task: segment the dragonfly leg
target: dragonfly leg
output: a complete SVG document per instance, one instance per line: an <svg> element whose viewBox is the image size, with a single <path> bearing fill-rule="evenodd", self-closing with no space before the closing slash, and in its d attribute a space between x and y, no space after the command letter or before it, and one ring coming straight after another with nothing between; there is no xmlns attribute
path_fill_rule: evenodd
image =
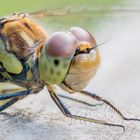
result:
<svg viewBox="0 0 140 140"><path fill-rule="evenodd" d="M12 99L9 101L8 101L2 105L0 107L0 112L7 108L19 100L18 98L14 98Z"/></svg>
<svg viewBox="0 0 140 140"><path fill-rule="evenodd" d="M0 95L0 100L4 100L16 97L20 97L25 96L31 94L32 94L32 90L24 90L26 91L21 91L13 93L7 93L9 94L5 93L7 94Z"/></svg>
<svg viewBox="0 0 140 140"><path fill-rule="evenodd" d="M18 89L14 88L16 89L6 89L0 90L0 112L7 108L16 102L20 99L24 97L29 93L31 92L28 90L22 91L18 91L22 89L16 88ZM10 92L12 93L7 93Z"/></svg>
<svg viewBox="0 0 140 140"><path fill-rule="evenodd" d="M66 99L74 101L88 106L93 107L101 106L105 103L95 104L88 103L84 101L83 101L73 98L63 95L58 94L58 96L63 98Z"/></svg>
<svg viewBox="0 0 140 140"><path fill-rule="evenodd" d="M130 118L125 117L119 110L120 109L118 109L108 101L99 96L95 94L93 94L87 91L81 91L78 93L85 95L94 99L98 101L102 101L104 103L109 106L122 117L122 119L129 121L140 121L140 119Z"/></svg>
<svg viewBox="0 0 140 140"><path fill-rule="evenodd" d="M50 94L51 97L56 104L64 115L67 117L73 118L73 119L86 121L99 124L111 126L123 128L124 132L125 130L125 129L123 125L116 124L110 123L108 123L102 120L98 120L90 118L88 118L76 115L71 114L71 113L64 105L60 100L57 95L56 95L54 90L53 87L49 86L48 85L48 90Z"/></svg>

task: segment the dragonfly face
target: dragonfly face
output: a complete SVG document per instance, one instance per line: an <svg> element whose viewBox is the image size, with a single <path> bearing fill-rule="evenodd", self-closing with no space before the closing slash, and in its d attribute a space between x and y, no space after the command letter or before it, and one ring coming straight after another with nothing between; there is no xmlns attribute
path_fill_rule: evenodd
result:
<svg viewBox="0 0 140 140"><path fill-rule="evenodd" d="M61 86L63 89L68 90L76 91L84 89L86 85L87 85L89 81L95 74L99 65L100 61L99 54L97 48L93 48L96 47L96 42L94 38L90 33L83 29L79 27L73 27L70 29L70 33L75 37L77 41L76 46L76 51L71 63L69 70Z"/></svg>
<svg viewBox="0 0 140 140"><path fill-rule="evenodd" d="M40 77L45 83L54 84L61 84L62 89L66 89L62 87L68 87L73 90L82 90L88 83L92 76L93 77L96 72L97 68L99 64L99 55L97 49L94 49L95 45L96 47L96 42L94 38L90 33L83 29L79 27L72 27L68 33L61 32L57 32L53 34L49 37L42 50L41 53L38 63L39 65L39 69Z"/></svg>

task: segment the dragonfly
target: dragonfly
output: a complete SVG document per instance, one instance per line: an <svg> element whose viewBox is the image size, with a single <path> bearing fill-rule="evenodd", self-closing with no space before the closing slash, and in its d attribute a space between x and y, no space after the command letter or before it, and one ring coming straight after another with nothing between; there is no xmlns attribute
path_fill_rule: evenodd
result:
<svg viewBox="0 0 140 140"><path fill-rule="evenodd" d="M57 94L56 87L59 87L72 95L74 93L89 97L94 100L102 102L110 107L121 116L122 119L128 121L140 121L140 119L132 118L127 118L113 105L110 102L94 93L84 90L84 89L88 84L90 80L96 73L98 69L100 62L100 57L98 49L98 46L94 37L90 32L80 27L71 27L68 32L63 32L61 31L52 33L51 35L47 35L43 28L35 22L32 18L36 17L40 17L54 15L63 15L71 12L67 9L65 12L59 11L53 12L41 11L29 14L23 13L17 13L12 15L8 17L4 17L0 19L0 83L11 83L19 86L20 88L0 90L0 111L4 110L13 104L31 94L36 94L40 91L46 86L50 95L52 99L64 115L67 117L73 118L77 120L83 120L89 122L105 125L124 128L122 129L125 130L124 126L119 124L111 123L101 120L90 118L80 116L72 114L69 110L60 99L61 95ZM74 100L83 103L85 103L81 101L77 99ZM74 98L68 98L72 100Z"/></svg>

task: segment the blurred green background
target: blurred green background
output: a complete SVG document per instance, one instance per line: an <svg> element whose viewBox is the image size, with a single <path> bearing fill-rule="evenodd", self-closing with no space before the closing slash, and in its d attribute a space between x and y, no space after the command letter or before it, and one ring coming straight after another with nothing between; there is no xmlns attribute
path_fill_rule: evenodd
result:
<svg viewBox="0 0 140 140"><path fill-rule="evenodd" d="M58 0L60 1L52 0L39 0L41 1L33 0L26 0L22 1L16 0L3 0L5 1L1 1L0 6L0 16L7 14L13 13L16 12L28 12L40 10L42 9L42 10L61 8L71 5L71 6L75 5L80 6L84 5L93 6L93 7L98 4L99 5L111 5L117 3L118 3L119 0L118 1L114 0Z"/></svg>
<svg viewBox="0 0 140 140"><path fill-rule="evenodd" d="M39 0L41 1L33 0L26 0L22 1L16 0L4 0L6 1L1 1L0 6L0 16L3 16L18 12L24 12L28 13L43 10L63 9L69 7L73 10L75 11L78 9L82 10L83 11L75 14L70 14L63 16L56 16L52 17L42 18L38 19L47 27L45 28L50 29L46 31L50 33L59 30L66 30L72 26L79 26L85 28L89 30L95 30L101 27L100 26L99 22L100 23L104 22L104 19L109 18L111 17L108 15L107 15L109 11L104 10L106 7L111 9L111 7L117 4L121 1L111 0L65 0L61 0L57 1L51 0ZM102 9L98 10L97 9L98 7ZM94 10L96 9L97 11L95 12Z"/></svg>

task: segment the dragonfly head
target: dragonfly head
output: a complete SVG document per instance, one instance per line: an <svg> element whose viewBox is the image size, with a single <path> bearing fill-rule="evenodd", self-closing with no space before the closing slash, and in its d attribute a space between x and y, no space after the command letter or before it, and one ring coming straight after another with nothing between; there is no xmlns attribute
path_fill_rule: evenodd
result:
<svg viewBox="0 0 140 140"><path fill-rule="evenodd" d="M38 62L39 66L39 70L41 81L42 79L45 83L54 84L60 84L64 79L68 71L70 64L75 52L76 48L76 39L70 34L63 32L55 32L49 37L41 51L41 54Z"/></svg>
<svg viewBox="0 0 140 140"><path fill-rule="evenodd" d="M69 31L76 39L76 50L73 58L71 62L69 70L64 80L61 85L61 89L62 88L67 91L68 89L73 91L77 91L82 90L86 87L91 78L95 75L97 70L100 63L100 57L98 51L97 45L96 44L96 40L95 40L93 35L84 29L79 27L71 27Z"/></svg>

